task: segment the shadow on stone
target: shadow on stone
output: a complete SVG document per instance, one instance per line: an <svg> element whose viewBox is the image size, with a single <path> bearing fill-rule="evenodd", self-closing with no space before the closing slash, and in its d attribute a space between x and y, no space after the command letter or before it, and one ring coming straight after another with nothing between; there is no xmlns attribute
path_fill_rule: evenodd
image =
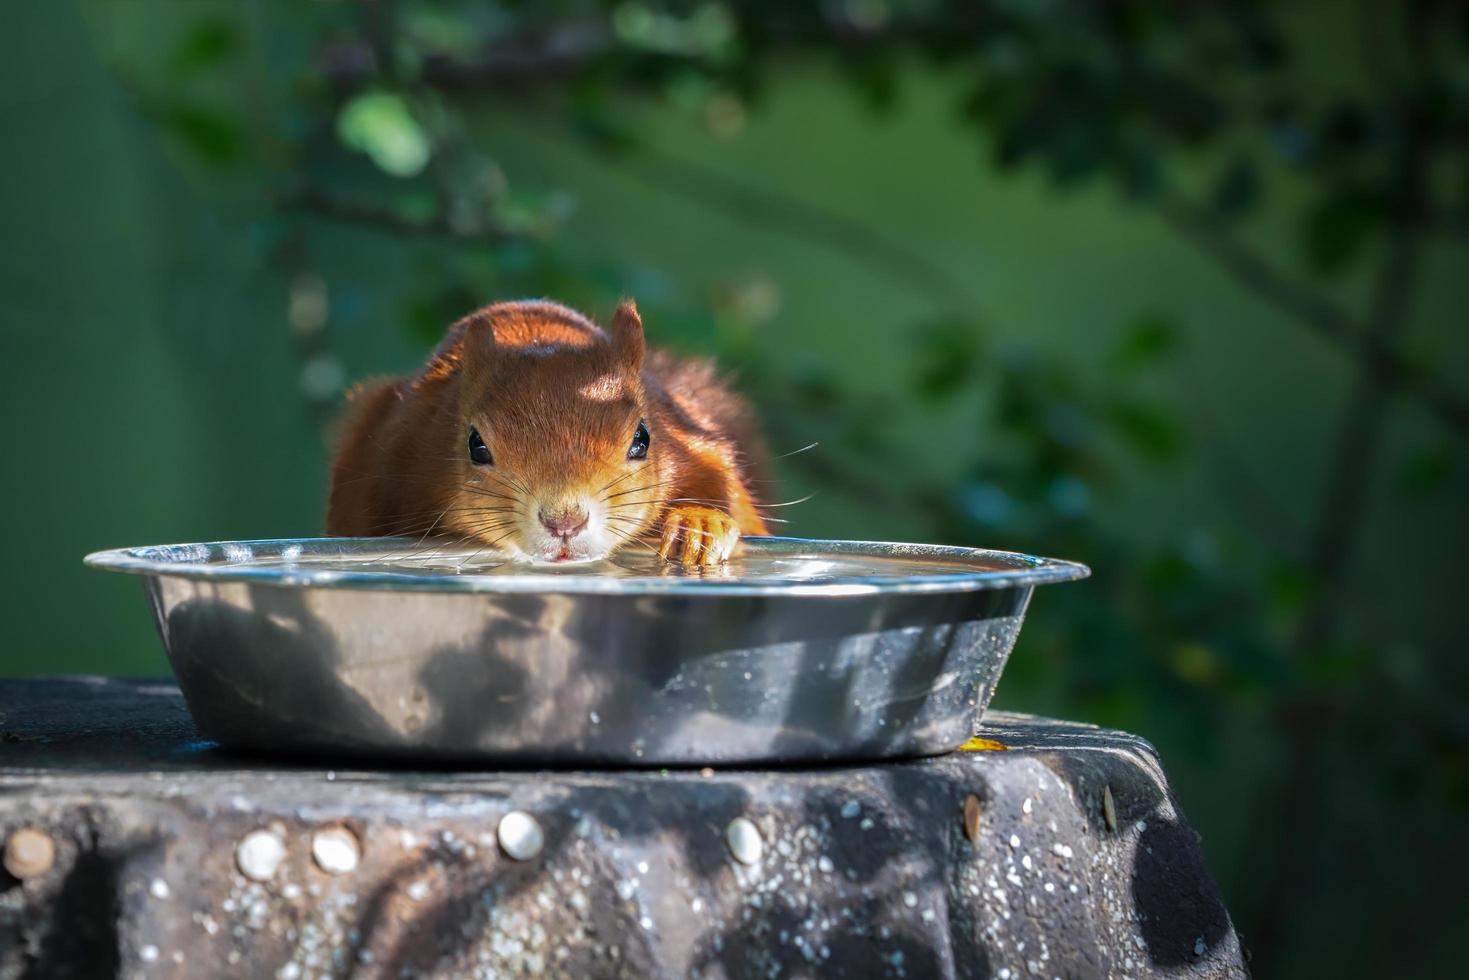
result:
<svg viewBox="0 0 1469 980"><path fill-rule="evenodd" d="M81 980L109 978L119 975L120 961L118 923L121 912L119 898L119 869L123 863L95 850L88 849L79 852L56 897L51 928L43 940L39 957L28 961L20 980L53 980L60 977Z"/></svg>
<svg viewBox="0 0 1469 980"><path fill-rule="evenodd" d="M1204 949L1212 949L1230 930L1228 915L1217 888L1205 865L1194 830L1176 823L1155 819L1150 820L1138 843L1132 878L1133 895L1142 931L1152 962L1165 968L1190 963L1203 955L1198 945L1202 941Z"/></svg>

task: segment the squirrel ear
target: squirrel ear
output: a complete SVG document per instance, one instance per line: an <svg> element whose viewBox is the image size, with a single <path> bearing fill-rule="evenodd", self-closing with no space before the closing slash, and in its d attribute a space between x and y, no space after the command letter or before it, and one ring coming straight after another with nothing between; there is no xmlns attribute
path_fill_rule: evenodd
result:
<svg viewBox="0 0 1469 980"><path fill-rule="evenodd" d="M451 324L442 340L429 357L423 373L424 378L445 378L467 362L473 364L478 363L495 348L495 338L490 316L482 309L466 316Z"/></svg>
<svg viewBox="0 0 1469 980"><path fill-rule="evenodd" d="M465 319L465 338L473 347L485 352L493 350L496 346L496 341L492 314L487 310L480 310Z"/></svg>
<svg viewBox="0 0 1469 980"><path fill-rule="evenodd" d="M629 297L620 303L612 319L611 336L614 351L620 360L636 369L641 369L645 351L645 342L643 325L634 301Z"/></svg>

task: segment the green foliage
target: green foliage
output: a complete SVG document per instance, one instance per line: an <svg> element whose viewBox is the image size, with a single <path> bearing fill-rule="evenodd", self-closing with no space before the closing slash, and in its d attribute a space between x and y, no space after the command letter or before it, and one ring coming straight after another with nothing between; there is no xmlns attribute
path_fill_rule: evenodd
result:
<svg viewBox="0 0 1469 980"><path fill-rule="evenodd" d="M188 153L209 169L225 170L239 163L243 152L244 138L243 127L231 115L217 109L175 101L160 107L156 114L160 126L177 140Z"/></svg>
<svg viewBox="0 0 1469 980"><path fill-rule="evenodd" d="M353 96L342 108L337 117L336 132L343 145L367 154L383 172L395 177L406 178L420 174L428 164L431 151L429 138L413 115L406 101L399 95L384 91L368 91Z"/></svg>
<svg viewBox="0 0 1469 980"><path fill-rule="evenodd" d="M915 331L914 346L920 360L912 384L915 394L926 401L939 402L950 400L973 380L983 353L981 329L971 322L954 319L944 319L923 324Z"/></svg>
<svg viewBox="0 0 1469 980"><path fill-rule="evenodd" d="M173 81L180 84L188 82L198 75L212 70L229 62L239 52L242 42L237 26L227 20L207 19L191 25L172 52L168 66L168 71Z"/></svg>

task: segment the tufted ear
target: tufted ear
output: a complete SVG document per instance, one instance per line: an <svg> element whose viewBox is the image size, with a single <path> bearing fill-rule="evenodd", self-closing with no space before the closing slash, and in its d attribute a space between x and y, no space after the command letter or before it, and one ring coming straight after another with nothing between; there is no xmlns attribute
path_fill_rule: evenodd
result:
<svg viewBox="0 0 1469 980"><path fill-rule="evenodd" d="M613 349L619 361L636 371L641 370L645 352L645 342L643 325L633 300L629 297L620 303L613 317L610 331Z"/></svg>

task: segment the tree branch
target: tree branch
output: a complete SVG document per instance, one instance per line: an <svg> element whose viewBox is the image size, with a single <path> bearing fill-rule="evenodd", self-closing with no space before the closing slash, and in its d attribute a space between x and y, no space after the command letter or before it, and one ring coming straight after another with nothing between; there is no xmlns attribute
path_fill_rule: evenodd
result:
<svg viewBox="0 0 1469 980"><path fill-rule="evenodd" d="M392 209L330 196L318 189L309 187L281 198L277 204L282 211L302 213L336 222L358 226L402 238L444 239L459 244L499 245L511 242L534 240L535 235L493 225L473 232L455 228L442 215L421 221L411 219Z"/></svg>
<svg viewBox="0 0 1469 980"><path fill-rule="evenodd" d="M1403 357L1396 342L1362 325L1346 311L1289 279L1233 235L1224 224L1204 209L1175 199L1162 205L1162 214L1170 226L1213 258L1238 283L1337 348L1353 356L1379 382L1392 390L1414 396L1444 424L1469 439L1469 399L1450 389L1441 379L1424 376L1419 368Z"/></svg>
<svg viewBox="0 0 1469 980"><path fill-rule="evenodd" d="M1331 641L1340 611L1343 581L1364 522L1364 512L1377 465L1391 395L1385 380L1364 366L1339 423L1326 478L1323 484L1307 563L1314 576L1311 596L1288 649L1297 660L1306 660ZM1341 719L1328 694L1286 707L1280 718L1291 748L1281 803L1276 812L1288 817L1282 831L1275 818L1269 835L1284 841L1257 917L1254 950L1258 963L1275 964L1293 908L1302 900L1302 883L1310 878L1304 866L1313 829L1321 818L1323 784L1318 750L1325 732ZM1421 247L1417 235L1407 230L1396 237L1385 260L1374 295L1370 335L1375 344L1394 344L1407 324Z"/></svg>
<svg viewBox="0 0 1469 980"><path fill-rule="evenodd" d="M770 189L758 187L693 163L676 159L650 147L641 147L627 172L654 187L702 203L742 222L783 232L824 246L907 286L923 297L939 296L960 310L973 308L976 300L961 280L941 265L846 216Z"/></svg>
<svg viewBox="0 0 1469 980"><path fill-rule="evenodd" d="M1362 531L1372 478L1376 474L1392 395L1392 377L1374 369L1376 359L1366 356L1338 426L1327 475L1321 490L1310 556L1313 590L1287 651L1298 661L1310 662L1329 646L1338 630L1351 556ZM1296 705L1288 705L1279 719L1286 731L1291 756L1278 811L1287 817L1282 827L1268 832L1282 843L1258 917L1260 928L1256 951L1263 970L1276 962L1292 913L1308 896L1305 889L1312 843L1328 802L1320 748L1327 732L1341 721L1339 715L1301 718L1299 709L1324 700L1319 696ZM1396 351L1410 321L1419 276L1430 165L1428 136L1424 121L1409 104L1404 112L1406 138L1396 163L1392 237L1374 288L1367 329L1361 343L1364 351ZM1421 44L1421 36L1413 33L1411 7L1408 19L1410 41Z"/></svg>

